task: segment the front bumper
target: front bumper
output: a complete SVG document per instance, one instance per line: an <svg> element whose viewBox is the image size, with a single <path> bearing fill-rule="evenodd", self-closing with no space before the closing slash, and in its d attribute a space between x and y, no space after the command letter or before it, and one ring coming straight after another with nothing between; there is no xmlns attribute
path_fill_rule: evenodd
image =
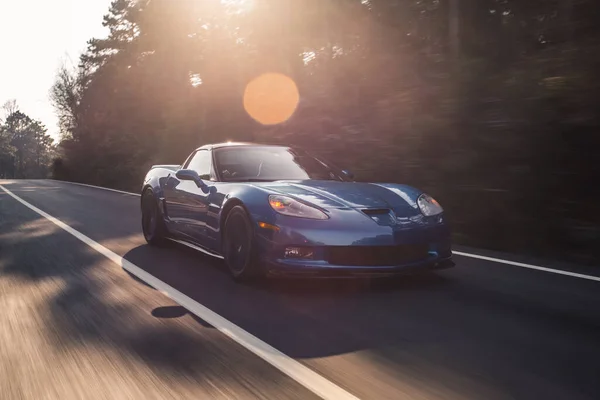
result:
<svg viewBox="0 0 600 400"><path fill-rule="evenodd" d="M356 277L379 277L405 275L421 272L451 268L455 265L451 256L443 258L433 255L428 259L400 265L379 266L331 265L322 260L292 260L286 259L268 260L263 264L266 269L266 276L281 277L349 278Z"/></svg>
<svg viewBox="0 0 600 400"><path fill-rule="evenodd" d="M277 276L293 276L338 277L398 275L422 271L448 268L453 266L450 237L450 230L447 224L422 220L409 226L384 226L376 224L369 220L365 222L349 218L344 220L314 221L280 217L276 224L276 229L263 229L257 227L257 241L259 256L266 275ZM290 247L297 247L310 250L311 256L307 258L296 258L286 257L285 250ZM349 217L359 215L353 211Z"/></svg>

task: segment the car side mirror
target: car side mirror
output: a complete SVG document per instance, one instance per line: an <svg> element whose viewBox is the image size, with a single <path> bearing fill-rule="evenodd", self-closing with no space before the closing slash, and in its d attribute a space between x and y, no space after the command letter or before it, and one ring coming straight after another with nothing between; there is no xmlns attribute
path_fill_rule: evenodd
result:
<svg viewBox="0 0 600 400"><path fill-rule="evenodd" d="M343 170L342 172L350 179L354 179L354 175L351 171L347 170Z"/></svg>
<svg viewBox="0 0 600 400"><path fill-rule="evenodd" d="M176 172L176 177L181 180L185 180L194 181L199 188L203 188L207 186L200 177L196 171L189 169L181 169Z"/></svg>

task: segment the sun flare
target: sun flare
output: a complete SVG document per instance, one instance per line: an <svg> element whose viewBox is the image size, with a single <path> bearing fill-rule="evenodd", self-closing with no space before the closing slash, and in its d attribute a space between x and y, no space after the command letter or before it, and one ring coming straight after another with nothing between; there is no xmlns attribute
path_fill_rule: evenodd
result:
<svg viewBox="0 0 600 400"><path fill-rule="evenodd" d="M252 118L264 125L275 125L287 121L294 113L298 105L300 99L298 89L294 81L288 76L278 73L265 73L254 79L246 86L244 97L244 108Z"/></svg>
<svg viewBox="0 0 600 400"><path fill-rule="evenodd" d="M231 12L235 14L239 14L249 12L254 8L255 4L255 0L221 0L221 4L228 8Z"/></svg>

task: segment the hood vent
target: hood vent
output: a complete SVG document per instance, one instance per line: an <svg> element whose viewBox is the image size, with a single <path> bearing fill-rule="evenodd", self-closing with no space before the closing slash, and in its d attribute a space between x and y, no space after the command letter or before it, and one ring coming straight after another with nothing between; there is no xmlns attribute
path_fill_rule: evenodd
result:
<svg viewBox="0 0 600 400"><path fill-rule="evenodd" d="M396 224L396 217L392 210L386 208L381 209L366 209L360 210L378 224L385 226L392 226Z"/></svg>
<svg viewBox="0 0 600 400"><path fill-rule="evenodd" d="M386 208L381 208L383 209L363 209L362 212L369 216L384 215L389 214L391 210Z"/></svg>

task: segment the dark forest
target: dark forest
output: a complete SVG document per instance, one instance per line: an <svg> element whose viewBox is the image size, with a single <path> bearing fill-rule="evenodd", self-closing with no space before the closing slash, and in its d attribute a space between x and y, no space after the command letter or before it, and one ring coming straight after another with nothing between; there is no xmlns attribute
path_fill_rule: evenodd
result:
<svg viewBox="0 0 600 400"><path fill-rule="evenodd" d="M594 159L600 144L600 3L596 0L256 0L252 1L186 0L115 0L103 21L111 32L106 39L91 39L76 68L64 67L58 74L50 96L59 115L62 139L48 168L54 178L138 191L144 174L152 164L181 163L192 150L204 144L232 140L290 144L304 147L354 172L358 181L401 182L421 188L440 200L451 220L458 244L587 263L600 261L600 221L595 207L600 203L600 163ZM263 91L248 101L248 89L258 76L266 80ZM275 74L287 75L299 95L296 99L280 80L269 81ZM276 113L291 101L293 114L278 119ZM263 119L249 111L249 101L268 114Z"/></svg>

